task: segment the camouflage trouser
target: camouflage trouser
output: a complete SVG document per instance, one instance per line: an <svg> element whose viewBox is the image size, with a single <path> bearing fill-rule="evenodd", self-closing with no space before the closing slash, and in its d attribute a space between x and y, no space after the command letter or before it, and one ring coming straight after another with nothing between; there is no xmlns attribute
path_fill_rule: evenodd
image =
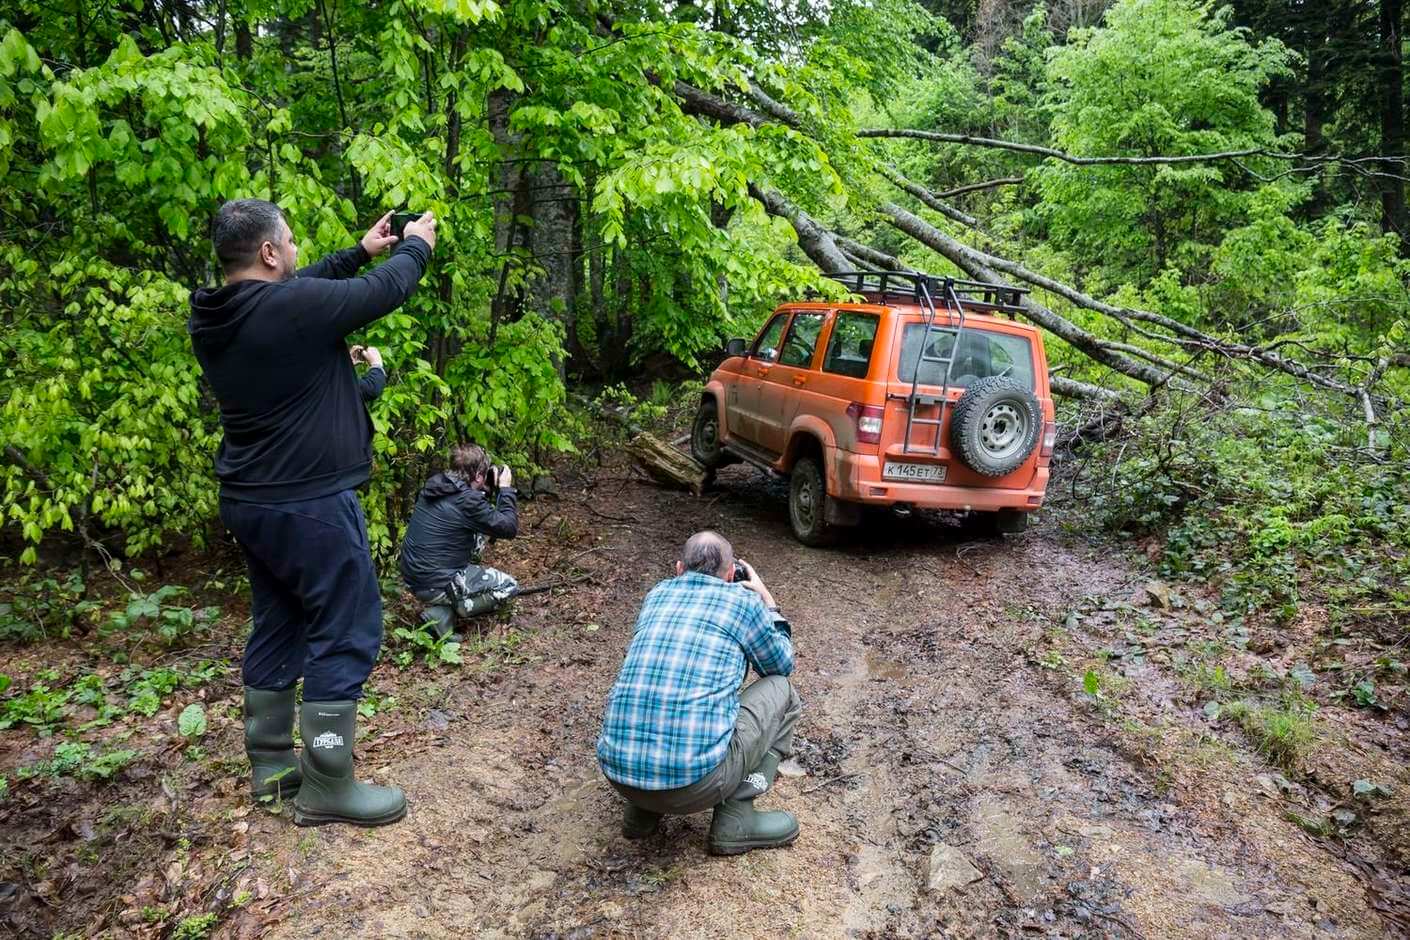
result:
<svg viewBox="0 0 1410 940"><path fill-rule="evenodd" d="M450 607L458 618L468 618L493 611L518 593L519 585L514 577L496 569L472 564L454 575L447 588L437 591L417 592L417 598L428 605Z"/></svg>

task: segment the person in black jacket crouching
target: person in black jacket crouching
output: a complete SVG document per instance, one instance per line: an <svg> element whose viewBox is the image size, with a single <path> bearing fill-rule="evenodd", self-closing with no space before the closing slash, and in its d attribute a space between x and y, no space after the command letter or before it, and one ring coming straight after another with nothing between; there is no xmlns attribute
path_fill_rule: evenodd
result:
<svg viewBox="0 0 1410 940"><path fill-rule="evenodd" d="M345 338L404 304L425 272L436 242L436 222L430 212L405 226L403 238L391 234L389 212L355 244L300 270L297 244L278 205L244 198L223 204L212 223L212 242L225 277L222 286L193 290L188 325L193 351L219 404L223 438L215 457L222 519L245 553L251 588L252 629L243 656L246 745L255 799L294 797L294 822L300 826L340 822L372 827L398 821L407 811L402 790L357 782L352 773L357 701L379 651L383 628L379 585L371 557L365 519L355 489L369 481L373 427L364 400L380 392L386 372L374 368L360 384ZM292 740L298 679L304 680L300 726L304 752L296 759ZM388 260L359 277L360 268L395 245Z"/></svg>
<svg viewBox="0 0 1410 940"><path fill-rule="evenodd" d="M449 470L431 476L419 494L402 547L401 570L408 589L427 606L426 615L439 637L450 635L455 617L466 618L493 611L518 593L518 583L511 575L480 563L489 538L514 538L517 534L517 500L509 468L492 466L481 446L467 443L452 449ZM497 488L498 494L492 504L488 494Z"/></svg>

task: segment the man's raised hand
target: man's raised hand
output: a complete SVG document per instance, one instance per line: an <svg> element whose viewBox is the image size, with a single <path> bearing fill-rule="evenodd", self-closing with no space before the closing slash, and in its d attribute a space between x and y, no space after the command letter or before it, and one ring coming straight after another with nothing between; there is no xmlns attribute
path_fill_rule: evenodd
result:
<svg viewBox="0 0 1410 940"><path fill-rule="evenodd" d="M434 250L436 242L436 228L437 222L432 211L428 211L418 219L406 223L403 230L404 236L408 238L414 235L425 241L430 249Z"/></svg>
<svg viewBox="0 0 1410 940"><path fill-rule="evenodd" d="M393 213L389 211L370 228L360 241L361 246L370 259L383 253L391 246L398 242L399 238L391 233L390 219Z"/></svg>

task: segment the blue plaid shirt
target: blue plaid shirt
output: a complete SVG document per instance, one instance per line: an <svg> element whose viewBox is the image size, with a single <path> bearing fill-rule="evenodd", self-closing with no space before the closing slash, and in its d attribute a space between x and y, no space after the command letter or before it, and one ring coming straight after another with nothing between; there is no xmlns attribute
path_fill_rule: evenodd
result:
<svg viewBox="0 0 1410 940"><path fill-rule="evenodd" d="M642 790L664 790L685 787L703 778L725 759L739 709L739 691L749 665L762 675L789 675L794 667L790 637L774 628L773 619L759 595L745 588L705 574L689 572L654 586L644 602L619 676L609 695L597 753L603 773L613 781Z"/></svg>

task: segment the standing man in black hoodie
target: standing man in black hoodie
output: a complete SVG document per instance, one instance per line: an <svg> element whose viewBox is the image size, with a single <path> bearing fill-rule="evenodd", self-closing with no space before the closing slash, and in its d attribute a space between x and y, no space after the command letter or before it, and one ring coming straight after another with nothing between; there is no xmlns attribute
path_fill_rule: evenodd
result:
<svg viewBox="0 0 1410 940"><path fill-rule="evenodd" d="M225 203L211 225L214 248L224 272L224 286L193 291L188 327L196 356L219 402L224 436L214 461L221 489L220 515L245 552L251 585L253 628L243 657L246 745L255 797L296 793L293 818L299 826L339 822L370 826L392 823L406 815L402 790L356 782L351 774L357 703L382 641L382 609L362 509L354 489L369 480L372 427L345 338L406 302L424 273L436 240L436 221L429 212L410 224L389 260L362 276L355 276L362 266L398 242L385 215L354 245L299 270L293 234L277 205L249 198ZM301 717L302 761L296 761L292 741L296 682L305 680Z"/></svg>

